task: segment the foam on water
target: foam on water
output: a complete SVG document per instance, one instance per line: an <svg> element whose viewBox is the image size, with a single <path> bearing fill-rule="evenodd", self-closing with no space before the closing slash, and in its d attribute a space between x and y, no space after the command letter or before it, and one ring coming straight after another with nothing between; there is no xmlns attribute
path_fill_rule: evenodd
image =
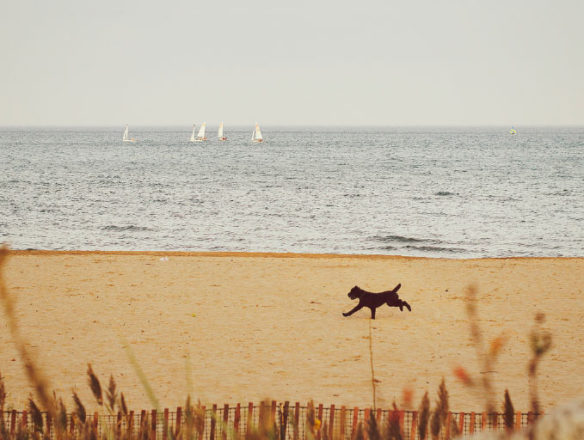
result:
<svg viewBox="0 0 584 440"><path fill-rule="evenodd" d="M137 144L122 143L119 128L64 129L0 129L0 240L10 243L13 248L131 250L256 251L411 255L437 257L584 256L584 128L522 129L512 137L505 128L465 129L264 129L265 144L251 144L249 130L225 130L231 140L189 143L190 127L182 129L158 128L132 128Z"/></svg>

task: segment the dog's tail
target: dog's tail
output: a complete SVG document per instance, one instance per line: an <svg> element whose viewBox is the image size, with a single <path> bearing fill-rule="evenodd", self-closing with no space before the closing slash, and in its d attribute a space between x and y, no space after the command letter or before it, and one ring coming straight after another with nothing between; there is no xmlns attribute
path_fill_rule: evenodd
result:
<svg viewBox="0 0 584 440"><path fill-rule="evenodd" d="M392 291L392 293L397 293L397 292L401 287L401 283L399 283Z"/></svg>

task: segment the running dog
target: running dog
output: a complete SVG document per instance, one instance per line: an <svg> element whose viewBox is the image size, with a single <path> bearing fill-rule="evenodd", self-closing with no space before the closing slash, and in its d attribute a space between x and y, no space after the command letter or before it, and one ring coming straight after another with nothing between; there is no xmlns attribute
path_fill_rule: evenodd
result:
<svg viewBox="0 0 584 440"><path fill-rule="evenodd" d="M348 296L352 300L359 298L359 303L351 311L342 314L347 317L364 307L369 307L371 311L371 319L375 319L376 308L386 304L391 307L399 307L401 312L405 306L411 312L411 307L407 302L400 299L397 293L401 286L399 283L393 290L376 293L366 291L355 285L348 294Z"/></svg>

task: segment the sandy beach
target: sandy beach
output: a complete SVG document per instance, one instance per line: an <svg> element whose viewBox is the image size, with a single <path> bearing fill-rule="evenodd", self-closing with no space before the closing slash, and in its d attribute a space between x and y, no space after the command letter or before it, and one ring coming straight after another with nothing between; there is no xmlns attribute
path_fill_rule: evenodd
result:
<svg viewBox="0 0 584 440"><path fill-rule="evenodd" d="M540 392L544 409L584 394L583 360L584 356L584 258L536 258L457 260L395 257L232 253L86 252L13 251L4 268L4 280L17 305L18 322L54 390L71 406L71 392L76 390L87 407L96 407L87 385L87 362L91 362L104 386L112 373L132 409L152 408L123 345L129 344L163 408L184 404L187 393L207 404L258 402L262 398L364 407L372 404L369 347L369 312L366 308L347 318L340 314L356 305L346 295L354 284L371 291L388 290L401 283L400 296L413 306L411 314L383 306L373 322L373 346L378 406L389 407L394 399L399 405L404 387L412 388L415 408L427 390L433 403L442 377L447 381L452 411L480 411L484 406L480 395L458 383L451 370L460 364L478 379L481 374L465 311L465 288L473 282L478 288L480 324L488 341L505 334L507 341L492 372L481 372L492 376L500 403L507 387L517 410L528 410L528 386L529 334L536 312L546 313L545 328L553 333L553 347L540 364ZM6 382L8 404L23 409L31 391L10 335L3 309L0 313L0 371Z"/></svg>

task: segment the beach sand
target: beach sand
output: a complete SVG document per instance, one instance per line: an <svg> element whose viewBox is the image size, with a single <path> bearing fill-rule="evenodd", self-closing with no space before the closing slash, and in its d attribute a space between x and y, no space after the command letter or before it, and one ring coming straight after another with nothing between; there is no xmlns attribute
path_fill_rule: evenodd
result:
<svg viewBox="0 0 584 440"><path fill-rule="evenodd" d="M491 372L481 372L492 376L500 409L507 387L517 410L529 410L527 367L530 355L529 336L537 311L546 313L544 328L553 333L553 347L540 364L540 392L543 409L584 394L584 294L584 258L533 258L456 260L395 257L275 254L13 251L4 268L5 283L16 301L18 322L52 387L71 406L71 391L76 390L88 409L97 407L87 385L86 369L89 361L105 387L112 373L132 410L153 408L123 347L128 343L163 408L184 405L187 393L207 404L259 402L262 398L364 407L372 405L368 308L346 318L340 314L356 305L346 295L354 284L372 292L390 289L401 282L400 296L412 305L412 313L383 306L372 323L374 367L377 384L377 406L389 408L394 400L400 405L404 386L413 389L416 409L426 390L433 404L441 378L445 378L453 411L482 411L485 405L481 393L458 384L451 370L463 365L477 380L481 375L465 309L465 290L472 282L478 289L480 324L487 342L503 334L507 339ZM9 405L23 409L31 392L2 310L0 314L0 373L5 377Z"/></svg>

